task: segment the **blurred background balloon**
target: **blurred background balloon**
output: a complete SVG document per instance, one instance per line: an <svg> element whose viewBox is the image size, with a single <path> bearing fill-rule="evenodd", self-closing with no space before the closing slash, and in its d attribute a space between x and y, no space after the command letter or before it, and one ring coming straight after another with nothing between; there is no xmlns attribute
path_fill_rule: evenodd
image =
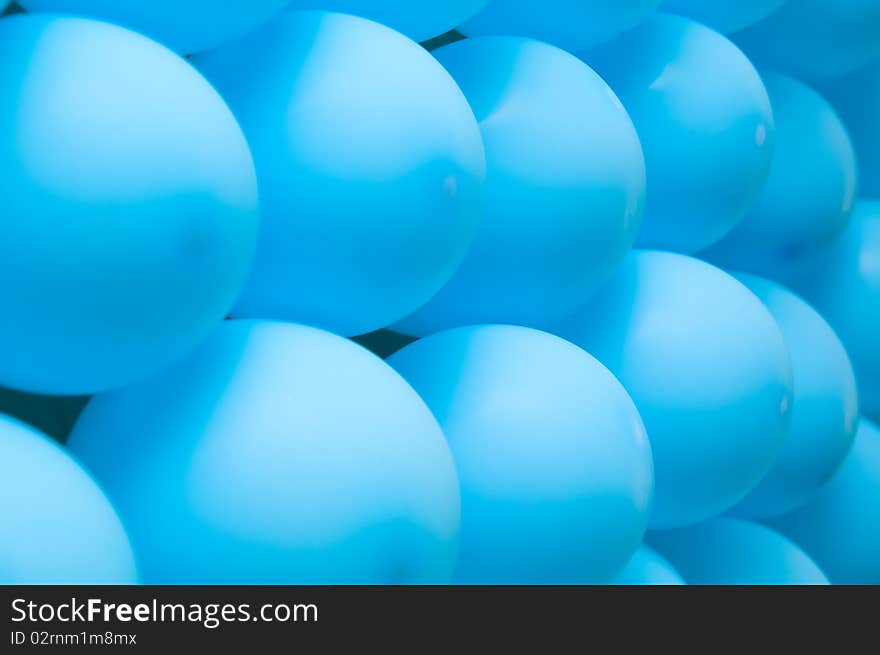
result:
<svg viewBox="0 0 880 655"><path fill-rule="evenodd" d="M787 0L662 0L660 7L662 11L672 13L691 18L725 34L738 31L768 16L782 5Z"/></svg>
<svg viewBox="0 0 880 655"><path fill-rule="evenodd" d="M172 0L17 0L28 10L34 12L52 12L81 15L120 24L146 35L181 53L193 53L216 47L227 41L239 38L285 7L290 0Z"/></svg>
<svg viewBox="0 0 880 655"><path fill-rule="evenodd" d="M701 585L828 585L828 579L813 560L796 545L781 535L764 526L736 519L718 518L691 527L665 531L649 532L647 541L677 569L688 584Z"/></svg>
<svg viewBox="0 0 880 655"><path fill-rule="evenodd" d="M794 391L789 432L782 450L770 472L759 484L734 510L737 514L756 518L778 515L792 510L810 500L839 467L852 446L858 417L857 391L853 369L843 346L835 333L815 310L793 293L781 286L754 276L738 274L737 278L758 296L773 316L781 331L792 362Z"/></svg>
<svg viewBox="0 0 880 655"><path fill-rule="evenodd" d="M0 387L0 412L25 423L37 429L61 443L65 442L75 422L88 400L90 396L58 396L33 394Z"/></svg>
<svg viewBox="0 0 880 655"><path fill-rule="evenodd" d="M872 63L847 75L822 82L818 88L832 104L842 118L852 139L858 161L860 194L870 197L880 198L880 114L880 58Z"/></svg>
<svg viewBox="0 0 880 655"><path fill-rule="evenodd" d="M735 34L732 38L760 68L786 73L805 80L814 80L832 77L855 69L880 56L880 3L875 0L787 0L778 10L763 20Z"/></svg>
<svg viewBox="0 0 880 655"><path fill-rule="evenodd" d="M647 198L643 222L636 243L639 247L658 248L690 253L703 249L729 232L745 215L767 178L771 159L774 130L770 99L756 70L742 52L722 35L692 20L671 15L659 14L605 46L579 54L606 80L628 110L641 140L647 166Z"/></svg>
<svg viewBox="0 0 880 655"><path fill-rule="evenodd" d="M12 418L0 414L0 518L4 531L0 544L0 585L87 584L136 584L138 580L136 565L126 533L111 504L87 472L61 448L44 435Z"/></svg>
<svg viewBox="0 0 880 655"><path fill-rule="evenodd" d="M463 584L571 584L605 582L626 563L640 543L648 518L653 483L651 453L639 414L623 387L605 367L574 345L544 332L515 326L475 326L438 333L407 346L388 360L419 392L443 427L455 460L462 489L461 546L454 581Z"/></svg>
<svg viewBox="0 0 880 655"><path fill-rule="evenodd" d="M614 373L634 399L647 428L655 463L655 493L651 521L652 528L678 527L704 520L731 508L766 475L786 439L792 394L791 365L782 335L771 314L744 285L719 269L690 257L664 252L634 251L608 284L583 308L554 328L555 332L586 349Z"/></svg>
<svg viewBox="0 0 880 655"><path fill-rule="evenodd" d="M94 398L76 424L68 445L89 466L120 510L139 558L145 583L227 584L440 583L448 581L456 556L460 510L459 490L453 462L439 426L424 403L396 372L374 355L345 339L308 327L284 323L226 321L206 344L184 361L148 381Z"/></svg>
<svg viewBox="0 0 880 655"><path fill-rule="evenodd" d="M485 7L489 0L297 0L292 0L288 6L294 9L320 9L352 14L365 17L388 26L417 41L424 41L453 29Z"/></svg>
<svg viewBox="0 0 880 655"><path fill-rule="evenodd" d="M771 275L780 266L829 244L845 230L856 198L857 172L855 153L846 128L831 106L813 89L791 78L773 73L764 73L763 78L771 98L776 128L776 142L768 181L744 219L724 238L704 253L706 258L723 266Z"/></svg>
<svg viewBox="0 0 880 655"><path fill-rule="evenodd" d="M258 228L257 182L247 144L232 114L214 89L189 64L169 50L127 29L87 19L26 14L0 20L0 117L8 137L0 140L0 197L4 198L0 233L0 384L20 390L54 394L85 394L123 385L154 372L192 349L225 317L244 281L253 256Z"/></svg>
<svg viewBox="0 0 880 655"><path fill-rule="evenodd" d="M462 92L441 65L416 43L381 25L358 17L324 12L289 12L238 43L195 58L197 63L231 103L251 144L260 184L263 221L254 269L234 311L235 316L283 319L315 325L347 336L381 329L415 310L441 288L462 261L479 222L485 161L479 127Z"/></svg>
<svg viewBox="0 0 880 655"><path fill-rule="evenodd" d="M602 283L629 250L639 225L645 192L645 163L637 135L630 118L610 89L592 70L568 53L536 41L514 37L486 37L466 40L441 48L433 53L460 84L479 120L486 150L488 169L482 222L470 251L452 279L427 305L394 327L401 333L420 335L451 327L476 323L511 323L539 326L572 312Z"/></svg>
<svg viewBox="0 0 880 655"><path fill-rule="evenodd" d="M469 36L504 35L527 37L553 44L571 52L591 47L608 40L640 23L653 13L661 0L616 0L612 2L605 0L491 0L486 8L461 26L461 31Z"/></svg>
<svg viewBox="0 0 880 655"><path fill-rule="evenodd" d="M636 552L622 571L613 578L610 584L621 585L681 585L685 584L679 573L663 558L650 548L643 545Z"/></svg>
<svg viewBox="0 0 880 655"><path fill-rule="evenodd" d="M772 521L771 526L789 537L807 552L828 575L833 584L880 585L880 469L880 428L862 418L853 448L841 468L813 501L792 513Z"/></svg>
<svg viewBox="0 0 880 655"><path fill-rule="evenodd" d="M804 258L779 271L778 278L795 290L818 310L839 336L852 362L857 378L861 413L880 421L880 309L880 201L863 199L857 203L849 226L841 238L828 247L812 256Z"/></svg>

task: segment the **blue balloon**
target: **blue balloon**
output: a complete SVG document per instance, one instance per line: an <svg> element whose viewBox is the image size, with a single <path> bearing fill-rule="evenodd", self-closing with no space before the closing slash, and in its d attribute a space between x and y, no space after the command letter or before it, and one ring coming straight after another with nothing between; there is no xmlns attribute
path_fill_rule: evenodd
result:
<svg viewBox="0 0 880 655"><path fill-rule="evenodd" d="M470 326L436 334L407 346L387 360L418 390L443 427L457 465L462 491L462 519L460 552L454 580L462 584L569 584L605 582L628 561L642 539L649 514L653 483L651 452L638 411L620 383L596 360L572 344L544 332L516 326Z"/></svg>
<svg viewBox="0 0 880 655"><path fill-rule="evenodd" d="M610 584L619 585L685 585L684 581L678 572L664 559L651 549L644 545L638 549L624 569L613 578Z"/></svg>
<svg viewBox="0 0 880 655"><path fill-rule="evenodd" d="M811 80L826 79L855 69L880 55L880 4L875 0L788 0L783 6L764 20L736 34L733 38L759 67L788 74L801 79Z"/></svg>
<svg viewBox="0 0 880 655"><path fill-rule="evenodd" d="M391 27L417 41L423 41L442 34L456 27L482 9L489 0L300 0L292 0L288 6L294 9L321 9L353 14L365 17Z"/></svg>
<svg viewBox="0 0 880 655"><path fill-rule="evenodd" d="M52 12L76 14L117 23L147 35L182 53L198 52L216 47L227 41L239 38L284 8L290 0L162 0L19 0L19 4L33 12Z"/></svg>
<svg viewBox="0 0 880 655"><path fill-rule="evenodd" d="M664 252L634 251L611 281L589 303L553 329L556 333L583 347L612 371L632 396L645 423L653 451L656 483L651 522L653 528L678 527L708 519L734 506L768 472L783 445L787 432L792 390L791 364L782 336L771 314L744 285L719 269L690 257Z"/></svg>
<svg viewBox="0 0 880 655"><path fill-rule="evenodd" d="M73 584L136 584L138 580L136 565L126 533L108 499L87 472L60 447L44 435L12 418L0 414L0 518L4 527L0 547L0 585Z"/></svg>
<svg viewBox="0 0 880 655"><path fill-rule="evenodd" d="M635 243L639 246L693 253L720 239L742 219L766 181L771 162L774 127L769 97L756 70L741 51L723 36L694 21L675 16L660 14L609 44L579 55L607 81L632 116L643 146L647 167L647 200L642 228Z"/></svg>
<svg viewBox="0 0 880 655"><path fill-rule="evenodd" d="M857 203L849 226L842 237L831 246L778 271L777 277L798 292L820 312L839 336L851 359L857 377L861 412L876 421L880 421L880 314L880 201L863 199Z"/></svg>
<svg viewBox="0 0 880 655"><path fill-rule="evenodd" d="M474 323L507 323L540 326L575 310L610 274L630 248L639 225L645 192L645 166L637 133L623 107L602 79L576 58L552 46L516 37L487 37L457 42L433 52L460 84L478 118L486 149L488 171L482 224L464 262L448 284L427 305L395 327L401 332L418 335Z"/></svg>
<svg viewBox="0 0 880 655"><path fill-rule="evenodd" d="M762 525L732 518L718 518L691 527L665 531L649 532L647 542L671 562L690 585L829 585L827 577L814 561L796 545L781 535Z"/></svg>
<svg viewBox="0 0 880 655"><path fill-rule="evenodd" d="M253 257L258 227L257 182L248 146L233 116L215 90L183 59L144 37L116 26L85 19L24 14L0 20L0 117L6 133L0 141L0 195L3 199L0 244L0 384L22 390L58 394L83 394L124 385L160 369L199 344L226 315L245 280Z"/></svg>
<svg viewBox="0 0 880 655"><path fill-rule="evenodd" d="M461 263L478 225L486 163L479 128L462 92L442 66L421 47L392 30L359 17L322 12L288 12L242 41L196 58L197 63L230 102L251 144L260 183L263 220L254 268L233 313L238 317L273 318L302 322L345 335L363 334L382 328L410 314L437 292Z"/></svg>
<svg viewBox="0 0 880 655"><path fill-rule="evenodd" d="M821 83L819 89L841 116L852 139L858 161L860 193L869 197L880 198L880 121L876 120L880 112L880 58L877 61L850 74Z"/></svg>
<svg viewBox="0 0 880 655"><path fill-rule="evenodd" d="M764 79L772 102L776 127L776 144L768 181L744 220L723 239L702 254L711 261L740 270L771 274L780 264L821 248L835 240L846 228L856 199L857 173L855 154L845 126L826 100L803 83L781 75L766 72Z"/></svg>
<svg viewBox="0 0 880 655"><path fill-rule="evenodd" d="M880 428L862 418L853 448L843 465L832 479L812 502L792 513L772 521L771 526L789 537L814 558L835 584L880 585Z"/></svg>
<svg viewBox="0 0 880 655"><path fill-rule="evenodd" d="M189 358L146 382L93 398L76 425L68 445L95 473L125 520L147 584L245 584L442 583L448 580L455 562L461 505L455 469L442 432L426 406L404 380L379 358L348 340L309 327L282 323L230 320Z"/></svg>
<svg viewBox="0 0 880 655"><path fill-rule="evenodd" d="M662 0L660 10L689 17L725 34L738 31L767 17L780 7L787 0Z"/></svg>
<svg viewBox="0 0 880 655"><path fill-rule="evenodd" d="M533 0L491 0L486 8L461 26L460 30L469 36L510 35L532 38L552 44L572 52L594 46L610 39L640 23L653 13L661 0L549 0L538 3Z"/></svg>
<svg viewBox="0 0 880 655"><path fill-rule="evenodd" d="M760 483L734 510L736 514L757 518L782 514L808 502L839 468L850 449L854 440L858 416L858 406L855 376L845 349L832 329L812 307L784 287L757 277L742 274L735 276L760 299L772 314L780 328L792 361L794 392L789 433L782 450L771 471Z"/></svg>

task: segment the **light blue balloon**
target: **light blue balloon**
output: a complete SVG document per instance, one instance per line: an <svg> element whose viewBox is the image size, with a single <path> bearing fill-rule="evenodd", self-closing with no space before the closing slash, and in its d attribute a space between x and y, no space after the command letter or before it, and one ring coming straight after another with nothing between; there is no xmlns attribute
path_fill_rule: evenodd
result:
<svg viewBox="0 0 880 655"><path fill-rule="evenodd" d="M880 585L880 428L862 418L853 448L843 465L832 479L812 502L794 512L773 521L771 526L789 537L807 552L826 572L834 584Z"/></svg>
<svg viewBox="0 0 880 655"><path fill-rule="evenodd" d="M216 47L227 41L241 37L284 8L290 0L42 0L20 0L20 4L31 12L52 12L76 14L120 24L157 40L182 53L193 53Z"/></svg>
<svg viewBox="0 0 880 655"><path fill-rule="evenodd" d="M387 360L417 389L443 427L457 465L462 491L461 547L454 581L463 584L573 584L605 581L625 564L642 540L650 508L653 480L650 448L637 410L619 382L597 361L572 344L544 332L516 326L474 326L442 332L409 345Z"/></svg>
<svg viewBox="0 0 880 655"><path fill-rule="evenodd" d="M631 120L604 81L575 57L546 44L515 37L487 37L457 42L433 52L461 86L477 116L485 143L488 167L483 220L470 251L451 281L425 306L394 328L404 333L420 335L463 325L479 323L513 323L538 327L575 310L607 278L629 250L639 226L645 191L645 166L640 144Z"/></svg>
<svg viewBox="0 0 880 655"><path fill-rule="evenodd" d="M204 346L183 362L148 381L92 399L75 427L68 446L92 469L120 510L141 563L145 583L172 584L443 583L449 579L456 555L461 503L455 470L444 436L425 404L397 373L373 354L349 341L309 327L283 323L227 321Z"/></svg>
<svg viewBox="0 0 880 655"><path fill-rule="evenodd" d="M392 30L362 18L324 12L290 12L238 43L196 58L197 63L231 103L251 144L260 183L263 219L254 269L233 313L238 317L273 318L303 322L347 336L381 329L411 313L438 291L461 263L479 222L485 160L479 128L462 92L441 65L421 47Z"/></svg>
<svg viewBox="0 0 880 655"><path fill-rule="evenodd" d="M778 9L787 0L662 0L660 10L688 17L698 21L722 33L736 32L765 18Z"/></svg>
<svg viewBox="0 0 880 655"><path fill-rule="evenodd" d="M719 518L690 527L666 531L649 532L647 542L671 562L690 585L829 585L827 577L814 561L796 545L781 535L762 525L732 518Z"/></svg>
<svg viewBox="0 0 880 655"><path fill-rule="evenodd" d="M734 40L759 67L784 73L806 80L826 79L855 69L880 56L880 4L875 0L788 0L783 6L766 19L734 35Z"/></svg>
<svg viewBox="0 0 880 655"><path fill-rule="evenodd" d="M880 198L880 122L877 117L880 113L880 58L873 63L850 74L824 82L818 88L831 103L842 118L852 139L858 161L860 193L869 197Z"/></svg>
<svg viewBox="0 0 880 655"><path fill-rule="evenodd" d="M828 248L778 271L778 277L799 293L817 309L837 333L846 349L854 367L858 384L861 412L876 421L880 421L880 314L880 201L863 199L857 203L849 226L842 237Z"/></svg>
<svg viewBox="0 0 880 655"><path fill-rule="evenodd" d="M812 307L786 288L758 277L739 274L737 278L758 296L773 316L781 330L792 362L794 392L789 433L784 446L771 471L760 483L734 510L736 514L756 518L778 515L792 510L808 502L839 468L850 449L854 440L858 416L858 404L855 376L845 349L832 329Z"/></svg>
<svg viewBox="0 0 880 655"><path fill-rule="evenodd" d="M547 42L572 52L594 46L610 39L640 23L653 13L660 0L547 0L539 3L534 0L491 0L486 8L461 26L460 30L469 36L508 35L527 37Z"/></svg>
<svg viewBox="0 0 880 655"><path fill-rule="evenodd" d="M612 371L631 395L645 423L653 451L656 482L651 527L658 528L678 527L708 519L734 506L769 471L786 438L792 395L791 363L779 328L759 299L733 277L702 261L667 252L634 251L609 283L584 307L553 329L557 333L583 347Z"/></svg>
<svg viewBox="0 0 880 655"><path fill-rule="evenodd" d="M85 584L136 584L138 580L136 565L126 533L108 499L87 472L64 450L40 432L10 417L0 415L0 520L4 528L0 543L0 585Z"/></svg>
<svg viewBox="0 0 880 655"><path fill-rule="evenodd" d="M453 29L485 7L489 0L299 0L293 0L288 5L294 9L323 9L362 16L386 25L404 34L417 41L424 41Z"/></svg>
<svg viewBox="0 0 880 655"><path fill-rule="evenodd" d="M636 552L623 570L614 577L610 584L619 585L665 585L665 586L686 584L678 572L663 558L650 548L643 545Z"/></svg>
<svg viewBox="0 0 880 655"><path fill-rule="evenodd" d="M248 147L235 119L215 90L182 58L140 35L115 26L86 19L25 14L0 20L0 119L5 127L0 144L0 195L3 199L0 251L0 385L38 393L83 394L124 385L154 372L195 347L224 318L246 278L256 243L258 224L257 182Z"/></svg>
<svg viewBox="0 0 880 655"><path fill-rule="evenodd" d="M678 16L659 14L642 25L603 47L580 54L611 86L631 115L642 143L647 165L647 200L642 227L636 242L639 246L692 253L701 250L725 235L742 219L766 181L771 162L774 127L769 97L756 70L742 52L723 36L698 23Z"/></svg>
<svg viewBox="0 0 880 655"><path fill-rule="evenodd" d="M727 267L770 275L780 264L821 248L835 240L846 228L856 199L857 173L855 154L845 126L828 102L811 88L789 77L766 72L763 77L772 102L776 127L775 151L767 183L743 221L718 243L703 253L706 258Z"/></svg>

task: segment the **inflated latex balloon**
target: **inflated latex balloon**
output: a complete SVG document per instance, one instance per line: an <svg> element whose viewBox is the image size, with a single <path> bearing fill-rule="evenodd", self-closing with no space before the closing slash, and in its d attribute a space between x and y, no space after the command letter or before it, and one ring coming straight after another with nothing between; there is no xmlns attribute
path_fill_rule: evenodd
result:
<svg viewBox="0 0 880 655"><path fill-rule="evenodd" d="M152 373L195 347L224 318L246 278L255 247L259 216L256 178L248 147L235 119L216 91L185 61L163 47L127 29L87 19L24 14L0 20L0 115L6 135L0 141L0 195L3 199L0 244L0 385L41 393L82 394L123 385Z"/></svg>
<svg viewBox="0 0 880 655"><path fill-rule="evenodd" d="M67 438L76 420L89 398L88 396L58 396L33 394L0 387L0 414L5 414L29 425L63 443Z"/></svg>
<svg viewBox="0 0 880 655"><path fill-rule="evenodd" d="M506 35L529 37L555 45L569 51L592 47L610 39L640 23L653 13L660 0L551 0L491 0L486 8L461 26L460 30L469 36Z"/></svg>
<svg viewBox="0 0 880 655"><path fill-rule="evenodd" d="M873 63L850 74L824 82L818 87L824 96L829 100L843 120L855 147L858 162L860 194L870 197L880 198L880 122L877 117L880 113L880 58Z"/></svg>
<svg viewBox="0 0 880 655"><path fill-rule="evenodd" d="M767 17L782 5L787 0L662 0L660 10L692 18L722 33L729 33L738 31Z"/></svg>
<svg viewBox="0 0 880 655"><path fill-rule="evenodd" d="M235 316L283 319L315 325L347 336L381 329L414 311L442 287L463 259L479 221L485 161L478 125L464 95L444 68L420 46L388 28L362 18L325 12L289 12L237 43L196 58L197 63L230 102L251 144L260 183L263 222L253 272L234 310Z"/></svg>
<svg viewBox="0 0 880 655"><path fill-rule="evenodd" d="M606 581L624 566L641 541L649 514L653 479L650 447L636 407L621 385L605 367L577 347L545 332L515 326L474 326L439 333L409 345L387 360L413 385L437 417L450 444L462 487L462 519L460 552L454 580L463 584L568 584Z"/></svg>
<svg viewBox="0 0 880 655"><path fill-rule="evenodd" d="M655 528L677 527L707 519L732 507L766 475L786 439L792 391L791 363L782 336L771 314L744 285L719 269L690 257L664 252L634 251L611 281L584 307L553 329L594 355L618 377L634 400L645 423L653 451L656 482L651 524Z"/></svg>
<svg viewBox="0 0 880 655"><path fill-rule="evenodd" d="M0 414L0 521L4 527L0 547L0 585L73 584L137 584L138 578L134 557L125 531L108 499L87 472L60 447L43 434L14 419Z"/></svg>
<svg viewBox="0 0 880 655"><path fill-rule="evenodd" d="M423 41L442 34L456 27L482 9L489 0L300 0L292 0L288 6L294 9L321 9L353 14L365 17L391 27L417 41Z"/></svg>
<svg viewBox="0 0 880 655"><path fill-rule="evenodd" d="M698 23L676 16L660 14L603 47L580 54L610 85L629 112L639 133L647 165L647 200L642 227L636 243L640 246L695 253L721 238L742 219L767 178L771 159L774 127L770 101L758 73L741 51L723 36Z"/></svg>
<svg viewBox="0 0 880 655"><path fill-rule="evenodd" d="M793 293L781 286L754 276L736 275L738 279L758 296L774 317L782 332L792 363L794 390L791 420L788 437L771 471L735 509L735 513L758 518L782 514L806 503L840 466L852 446L858 417L858 405L855 376L846 351L835 333L815 310Z"/></svg>
<svg viewBox="0 0 880 655"><path fill-rule="evenodd" d="M647 546L642 546L636 552L626 566L611 580L611 584L620 585L681 585L686 584L679 574L668 562Z"/></svg>
<svg viewBox="0 0 880 655"><path fill-rule="evenodd" d="M764 20L736 34L733 38L759 67L792 75L801 79L814 80L832 77L855 69L880 56L880 4L875 0L787 0L780 9Z"/></svg>
<svg viewBox="0 0 880 655"><path fill-rule="evenodd" d="M773 527L789 537L807 552L828 575L833 584L880 585L880 479L880 428L862 418L853 449L838 472L810 504L770 523Z"/></svg>
<svg viewBox="0 0 880 655"><path fill-rule="evenodd" d="M701 585L825 585L830 584L825 574L813 560L796 545L783 536L764 526L736 519L718 518L690 527L667 531L649 532L647 539L649 544L672 563L688 584Z"/></svg>
<svg viewBox="0 0 880 655"><path fill-rule="evenodd" d="M483 219L471 250L450 282L424 307L395 328L409 334L424 334L455 326L479 323L509 323L539 326L573 311L603 282L628 251L638 230L645 193L645 168L639 140L630 118L603 80L575 57L547 44L516 37L486 37L457 42L433 52L460 84L477 115L485 144L488 168Z"/></svg>
<svg viewBox="0 0 880 655"><path fill-rule="evenodd" d="M880 421L880 308L880 200L861 200L857 203L849 226L842 237L831 246L817 254L800 261L779 273L779 277L806 299L819 311L839 336L849 355L856 373L861 413Z"/></svg>
<svg viewBox="0 0 880 655"><path fill-rule="evenodd" d="M723 266L770 275L779 265L825 246L840 236L847 226L856 197L857 173L855 154L845 126L827 101L811 88L789 77L766 72L763 77L772 102L776 127L776 144L768 181L744 220L723 239L704 253L705 257Z"/></svg>
<svg viewBox="0 0 880 655"><path fill-rule="evenodd" d="M460 516L459 491L453 462L439 426L424 403L403 379L375 355L348 340L308 327L286 323L227 321L206 344L181 363L147 382L93 398L76 425L68 445L89 466L115 503L130 533L146 583L225 584L440 583L448 581L455 560Z"/></svg>
<svg viewBox="0 0 880 655"><path fill-rule="evenodd" d="M142 33L165 44L181 53L192 53L216 47L222 43L242 36L284 8L289 0L170 0L20 0L20 4L30 11L67 13L85 16L120 24Z"/></svg>

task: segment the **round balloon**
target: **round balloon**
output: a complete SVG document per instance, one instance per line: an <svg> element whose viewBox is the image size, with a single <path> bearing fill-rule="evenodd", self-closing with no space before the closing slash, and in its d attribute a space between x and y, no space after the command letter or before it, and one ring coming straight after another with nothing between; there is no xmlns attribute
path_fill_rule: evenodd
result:
<svg viewBox="0 0 880 655"><path fill-rule="evenodd" d="M181 53L198 52L219 46L223 42L241 37L281 10L288 4L288 0L192 0L20 0L19 4L32 12L54 12L86 16L120 24L142 33L165 44Z"/></svg>
<svg viewBox="0 0 880 655"><path fill-rule="evenodd" d="M416 310L445 284L464 257L478 223L486 162L479 127L463 94L444 68L423 48L392 30L362 18L325 12L290 12L243 40L195 59L230 102L251 144L260 183L263 220L254 268L233 313L238 317L275 318L310 324L344 335L357 335L383 328Z"/></svg>
<svg viewBox="0 0 880 655"><path fill-rule="evenodd" d="M673 568L671 564L651 549L643 545L636 552L622 571L613 578L610 584L621 585L684 585L685 583L678 572Z"/></svg>
<svg viewBox="0 0 880 655"><path fill-rule="evenodd" d="M781 6L787 0L710 0L662 0L660 9L694 19L722 33L729 33L738 31L767 17Z"/></svg>
<svg viewBox="0 0 880 655"><path fill-rule="evenodd" d="M787 433L792 391L791 365L782 335L771 314L754 294L733 277L702 261L667 252L634 251L609 283L590 302L553 329L594 355L618 377L634 400L645 423L653 451L656 482L651 524L655 528L677 527L705 520L732 507L766 475L781 449Z"/></svg>
<svg viewBox="0 0 880 655"><path fill-rule="evenodd" d="M477 116L485 144L488 168L482 223L469 253L449 283L426 305L396 326L399 331L417 335L457 326L479 323L508 323L540 326L575 310L601 284L629 250L639 225L645 190L645 167L638 136L625 110L603 80L578 59L554 47L519 37L484 37L457 42L433 52L461 85Z"/></svg>
<svg viewBox="0 0 880 655"><path fill-rule="evenodd" d="M827 577L814 561L796 545L781 535L762 525L732 518L718 518L694 526L672 530L648 533L648 543L676 567L688 584L702 585L829 585Z"/></svg>
<svg viewBox="0 0 880 655"><path fill-rule="evenodd" d="M0 516L4 528L0 546L0 585L74 584L78 585L137 584L138 578L134 557L125 531L108 499L87 472L60 447L44 435L12 418L0 415Z"/></svg>
<svg viewBox="0 0 880 655"><path fill-rule="evenodd" d="M778 74L766 73L763 77L771 98L776 126L776 144L768 181L743 221L723 239L704 253L707 258L725 266L770 275L780 264L820 248L836 239L846 229L856 197L857 173L855 154L846 128L828 102L812 89L800 82Z"/></svg>
<svg viewBox="0 0 880 655"><path fill-rule="evenodd" d="M253 257L259 220L256 176L248 147L235 119L215 90L184 60L154 42L126 29L86 19L25 14L0 21L0 116L7 134L0 142L0 195L3 199L0 252L0 385L41 393L84 394L127 384L154 372L197 346L227 313L244 282Z"/></svg>
<svg viewBox="0 0 880 655"><path fill-rule="evenodd" d="M469 36L510 35L533 38L573 51L591 47L608 40L640 23L653 13L661 0L618 0L611 2L604 0L545 0L539 4L532 0L491 0L486 8L461 26L460 30Z"/></svg>
<svg viewBox="0 0 880 655"><path fill-rule="evenodd" d="M602 47L580 54L609 84L630 113L640 137L646 159L648 185L643 224L636 243L640 246L695 253L720 239L743 218L768 177L772 152L774 125L769 97L756 70L739 49L718 33L694 21L676 16L659 14L642 25Z"/></svg>
<svg viewBox="0 0 880 655"><path fill-rule="evenodd" d="M58 396L33 394L0 387L0 414L6 414L31 426L62 443L66 440L77 418L88 400L89 396Z"/></svg>
<svg viewBox="0 0 880 655"><path fill-rule="evenodd" d="M853 448L839 471L812 502L792 513L772 521L771 526L788 536L813 557L835 584L880 585L880 476L880 428L862 418Z"/></svg>
<svg viewBox="0 0 880 655"><path fill-rule="evenodd" d="M847 353L836 334L813 308L784 287L754 276L737 275L738 279L757 295L773 316L781 330L792 362L794 392L789 433L782 450L769 474L760 483L734 510L738 514L753 517L764 517L782 514L806 503L840 466L852 446L858 417L858 407L855 377Z"/></svg>
<svg viewBox="0 0 880 655"><path fill-rule="evenodd" d="M435 334L405 347L388 360L424 398L445 431L458 469L462 492L461 546L454 580L461 584L568 584L605 582L622 568L639 545L647 523L653 484L651 452L638 412L622 386L606 368L578 347L545 332L514 326L472 326Z"/></svg>
<svg viewBox="0 0 880 655"><path fill-rule="evenodd" d="M116 504L139 555L146 584L245 584L440 583L448 581L455 560L460 516L459 490L453 462L439 426L419 396L387 364L356 344L322 331L294 324L230 320L187 359L146 382L93 398L76 424L68 445L94 472Z"/></svg>
<svg viewBox="0 0 880 655"><path fill-rule="evenodd" d="M800 79L813 80L829 78L855 69L880 56L880 4L875 0L787 0L780 9L767 18L736 34L733 38L759 67L792 75Z"/></svg>
<svg viewBox="0 0 880 655"><path fill-rule="evenodd" d="M880 58L877 61L850 74L823 82L819 87L824 96L829 100L842 118L853 141L858 162L859 182L860 193L866 196L876 198L880 197L880 121L876 120L880 112Z"/></svg>
<svg viewBox="0 0 880 655"><path fill-rule="evenodd" d="M829 247L810 257L806 257L779 272L779 277L798 292L818 310L839 336L851 359L858 383L861 413L880 421L880 291L880 200L861 200L857 203L849 226L842 237Z"/></svg>
<svg viewBox="0 0 880 655"><path fill-rule="evenodd" d="M321 9L353 14L365 17L391 27L417 41L423 41L442 34L456 27L482 9L489 0L420 0L416 3L412 0L292 0L288 6L295 9Z"/></svg>

